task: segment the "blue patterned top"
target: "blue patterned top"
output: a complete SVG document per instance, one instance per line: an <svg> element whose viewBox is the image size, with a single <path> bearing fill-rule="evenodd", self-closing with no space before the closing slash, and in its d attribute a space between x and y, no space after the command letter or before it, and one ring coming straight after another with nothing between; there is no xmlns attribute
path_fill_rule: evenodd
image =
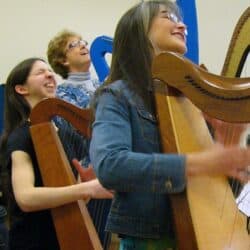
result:
<svg viewBox="0 0 250 250"><path fill-rule="evenodd" d="M86 108L89 106L89 102L92 96L95 91L100 85L101 83L96 79L91 79L90 76L90 72L79 72L75 73L69 73L68 77L62 84L58 85L57 90L57 95L59 98L64 100L70 103L82 108Z"/></svg>
<svg viewBox="0 0 250 250"><path fill-rule="evenodd" d="M88 108L89 106L90 100L94 93L96 89L100 86L100 82L97 80L92 80L90 76L90 72L73 72L75 73L70 73L68 74L68 78L62 83L58 85L56 94L58 98L59 98L80 108ZM58 127L62 127L67 126L68 122L63 119L62 117L57 116L53 119ZM82 164L88 165L89 161L89 157L85 156L82 160ZM89 141L85 140L86 147L90 146L88 145Z"/></svg>

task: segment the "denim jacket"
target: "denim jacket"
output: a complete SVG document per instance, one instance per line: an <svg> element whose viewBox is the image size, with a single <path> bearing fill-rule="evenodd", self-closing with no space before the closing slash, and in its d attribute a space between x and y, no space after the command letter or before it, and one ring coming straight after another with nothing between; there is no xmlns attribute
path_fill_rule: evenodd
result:
<svg viewBox="0 0 250 250"><path fill-rule="evenodd" d="M180 192L184 190L186 184L185 173L185 156L181 155L167 154L160 153L160 141L156 118L145 109L140 98L134 94L126 87L126 83L122 81L117 81L102 89L100 93L95 97L96 116L93 125L93 131L90 149L90 156L98 178L103 186L111 190L115 190L115 194L106 227L108 230L118 234L132 236L142 238L160 238L161 236L169 234L172 229L171 220L171 211L168 196L165 194Z"/></svg>

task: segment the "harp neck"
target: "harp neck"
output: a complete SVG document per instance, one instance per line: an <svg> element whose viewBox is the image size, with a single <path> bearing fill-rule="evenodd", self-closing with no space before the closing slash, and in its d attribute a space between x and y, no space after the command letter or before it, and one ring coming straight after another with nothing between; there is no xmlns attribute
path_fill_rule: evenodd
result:
<svg viewBox="0 0 250 250"><path fill-rule="evenodd" d="M174 53L167 52L159 55L154 59L152 69L153 78L162 81L167 85L180 91L194 103L198 108L212 117L229 122L249 122L250 118L250 109L248 108L250 105L250 78L240 78L226 77L213 74L196 65L186 58ZM240 113L239 110L245 111Z"/></svg>
<svg viewBox="0 0 250 250"><path fill-rule="evenodd" d="M62 117L71 123L78 130L85 136L90 137L91 133L90 124L93 119L93 115L91 109L82 109L75 106L60 99L56 98L47 98L38 103L32 110L30 117L31 124L35 125L40 123L49 122L55 115Z"/></svg>

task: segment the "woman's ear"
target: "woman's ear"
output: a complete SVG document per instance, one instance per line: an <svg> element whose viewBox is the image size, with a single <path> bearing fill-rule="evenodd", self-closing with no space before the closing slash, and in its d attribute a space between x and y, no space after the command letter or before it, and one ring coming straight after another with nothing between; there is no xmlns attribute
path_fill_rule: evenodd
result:
<svg viewBox="0 0 250 250"><path fill-rule="evenodd" d="M65 58L62 58L58 59L58 62L62 65L67 67L69 64L66 56L63 57Z"/></svg>
<svg viewBox="0 0 250 250"><path fill-rule="evenodd" d="M28 93L28 88L27 90L26 86L18 84L18 85L15 86L15 90L18 94L23 95L29 94Z"/></svg>
<svg viewBox="0 0 250 250"><path fill-rule="evenodd" d="M62 65L63 65L67 67L69 66L69 63L66 59L62 61Z"/></svg>

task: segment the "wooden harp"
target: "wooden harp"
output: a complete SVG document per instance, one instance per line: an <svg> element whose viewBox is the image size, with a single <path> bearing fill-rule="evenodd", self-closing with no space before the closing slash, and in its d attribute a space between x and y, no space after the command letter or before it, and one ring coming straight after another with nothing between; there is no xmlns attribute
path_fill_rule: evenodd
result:
<svg viewBox="0 0 250 250"><path fill-rule="evenodd" d="M163 53L156 57L153 63L152 70L154 81L155 99L163 152L168 152L186 153L199 151L213 143L209 132L200 110L201 110L213 117L230 122L249 122L250 118L250 78L234 78L222 77L209 73L191 62L187 59L174 53ZM173 210L174 220L179 250L222 250L226 249L235 250L246 250L250 249L250 237L247 232L246 225L246 218L238 211L232 191L226 178L220 177L192 177L187 180L187 186L186 191L180 194L171 195L171 202Z"/></svg>
<svg viewBox="0 0 250 250"><path fill-rule="evenodd" d="M85 136L90 137L90 122L92 118L92 112L88 109L81 109L60 99L54 98L50 98L42 101L32 110L30 119L32 125L30 129L33 142L37 156L38 162L44 185L50 187L57 187L61 186L72 185L76 183L71 167L66 156L60 140L55 129L55 126L51 123L51 119L56 115L60 116L68 121L79 131ZM58 240L61 250L98 250L102 249L100 241L85 204L81 199L79 201L55 208L51 209L52 216L55 227Z"/></svg>

